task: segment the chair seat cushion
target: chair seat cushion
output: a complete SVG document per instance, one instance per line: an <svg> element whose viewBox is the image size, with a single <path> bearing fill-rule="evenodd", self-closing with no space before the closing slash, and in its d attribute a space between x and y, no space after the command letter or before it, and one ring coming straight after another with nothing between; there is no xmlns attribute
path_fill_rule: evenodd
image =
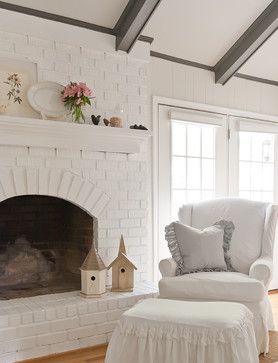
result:
<svg viewBox="0 0 278 363"><path fill-rule="evenodd" d="M260 301L264 298L265 292L263 284L259 281L251 278L244 274L235 272L200 272L179 276L162 278L159 282L159 289L160 297L172 299L194 299L217 300L244 302L256 302Z"/></svg>

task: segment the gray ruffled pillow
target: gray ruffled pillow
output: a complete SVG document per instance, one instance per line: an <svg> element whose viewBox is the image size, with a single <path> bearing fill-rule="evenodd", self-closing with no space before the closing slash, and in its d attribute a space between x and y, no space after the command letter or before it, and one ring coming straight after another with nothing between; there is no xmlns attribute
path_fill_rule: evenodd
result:
<svg viewBox="0 0 278 363"><path fill-rule="evenodd" d="M222 220L207 228L202 231L192 227L184 225L179 222L174 222L165 227L165 236L171 254L177 265L176 275L180 275L197 272L222 271L234 271L229 253L232 235L235 228L233 222Z"/></svg>

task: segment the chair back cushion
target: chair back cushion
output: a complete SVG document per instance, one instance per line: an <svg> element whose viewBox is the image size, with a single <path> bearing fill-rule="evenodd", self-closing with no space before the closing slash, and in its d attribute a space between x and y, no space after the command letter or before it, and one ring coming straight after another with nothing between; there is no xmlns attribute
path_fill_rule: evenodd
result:
<svg viewBox="0 0 278 363"><path fill-rule="evenodd" d="M251 264L261 255L265 221L266 211L269 205L268 203L258 202L236 198L226 198L222 199L217 199L184 206L179 210L179 218L182 223L188 224L195 228L202 229L207 227L221 220L228 220L233 222L235 226L230 248L231 264L236 271L248 274Z"/></svg>

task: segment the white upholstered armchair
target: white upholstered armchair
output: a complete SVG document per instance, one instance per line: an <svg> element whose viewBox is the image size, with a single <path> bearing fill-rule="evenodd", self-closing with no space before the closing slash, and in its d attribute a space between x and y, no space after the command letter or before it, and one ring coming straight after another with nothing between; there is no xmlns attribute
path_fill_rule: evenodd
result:
<svg viewBox="0 0 278 363"><path fill-rule="evenodd" d="M159 268L162 275L159 285L160 297L169 299L214 301L218 300L239 302L247 306L254 313L254 324L259 352L264 352L268 350L268 336L267 331L274 328L272 313L267 294L272 275L273 265L272 257L277 217L277 207L264 202L257 202L236 198L225 198L182 206L179 211L179 220L183 223L201 229L209 226L223 219L233 221L235 228L231 242L230 253L232 266L238 272L202 272L176 276L176 262L171 258L160 261Z"/></svg>

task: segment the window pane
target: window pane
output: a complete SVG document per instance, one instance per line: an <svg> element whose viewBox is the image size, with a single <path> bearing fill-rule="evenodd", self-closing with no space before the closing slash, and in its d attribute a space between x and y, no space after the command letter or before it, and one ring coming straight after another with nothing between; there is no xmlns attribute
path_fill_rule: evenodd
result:
<svg viewBox="0 0 278 363"><path fill-rule="evenodd" d="M201 177L200 168L200 159L198 158L187 158L188 171L187 180L187 188L190 189L199 189L200 187L200 175Z"/></svg>
<svg viewBox="0 0 278 363"><path fill-rule="evenodd" d="M262 135L258 133L253 133L252 137L251 154L251 160L254 161L262 161Z"/></svg>
<svg viewBox="0 0 278 363"><path fill-rule="evenodd" d="M255 191L251 192L251 194L250 199L256 201L261 201L262 197L262 193L260 192Z"/></svg>
<svg viewBox="0 0 278 363"><path fill-rule="evenodd" d="M264 134L263 137L262 147L263 161L266 162L274 162L274 139L273 135L269 134Z"/></svg>
<svg viewBox="0 0 278 363"><path fill-rule="evenodd" d="M187 193L187 201L190 202L197 202L201 200L201 191L199 190L189 190Z"/></svg>
<svg viewBox="0 0 278 363"><path fill-rule="evenodd" d="M242 132L240 138L239 158L241 160L251 160L251 135L250 133Z"/></svg>
<svg viewBox="0 0 278 363"><path fill-rule="evenodd" d="M172 212L173 218L177 218L177 210L183 203L190 202L195 202L206 199L211 199L215 197L215 127L208 125L193 124L188 122L173 121L172 124Z"/></svg>
<svg viewBox="0 0 278 363"><path fill-rule="evenodd" d="M273 201L274 179L274 146L275 136L271 134L251 132L239 132L240 146L240 158L246 161L239 161L239 196L254 200L265 201ZM250 146L250 153L248 150Z"/></svg>
<svg viewBox="0 0 278 363"><path fill-rule="evenodd" d="M262 201L267 202L273 202L273 193L271 192L262 192Z"/></svg>
<svg viewBox="0 0 278 363"><path fill-rule="evenodd" d="M175 188L185 188L186 186L186 158L182 157L173 157L172 160L172 187Z"/></svg>
<svg viewBox="0 0 278 363"><path fill-rule="evenodd" d="M187 140L188 146L187 155L190 156L200 156L200 147L201 135L200 130L201 132L201 127L197 125L197 126L192 124L188 124L187 129Z"/></svg>
<svg viewBox="0 0 278 363"><path fill-rule="evenodd" d="M172 125L172 154L175 155L183 155L183 157L186 153L186 124L182 122L173 122Z"/></svg>
<svg viewBox="0 0 278 363"><path fill-rule="evenodd" d="M251 190L259 190L261 189L262 181L262 164L260 163L251 163Z"/></svg>
<svg viewBox="0 0 278 363"><path fill-rule="evenodd" d="M212 127L202 127L202 156L204 157L213 158L214 156L214 135L215 129Z"/></svg>
<svg viewBox="0 0 278 363"><path fill-rule="evenodd" d="M215 194L214 191L202 191L202 200L207 200L215 198Z"/></svg>
<svg viewBox="0 0 278 363"><path fill-rule="evenodd" d="M240 191L239 193L239 197L242 198L246 199L250 199L250 192L248 191Z"/></svg>
<svg viewBox="0 0 278 363"><path fill-rule="evenodd" d="M214 160L208 159L203 159L202 162L202 189L208 189L212 190L214 187Z"/></svg>
<svg viewBox="0 0 278 363"><path fill-rule="evenodd" d="M268 191L273 190L274 185L274 169L274 165L272 164L263 164L263 172L262 185L262 189Z"/></svg>
<svg viewBox="0 0 278 363"><path fill-rule="evenodd" d="M178 219L178 211L181 206L186 203L186 194L185 190L172 190L172 219Z"/></svg>
<svg viewBox="0 0 278 363"><path fill-rule="evenodd" d="M250 163L248 162L242 162L242 160L239 164L239 189L242 190L250 190Z"/></svg>

